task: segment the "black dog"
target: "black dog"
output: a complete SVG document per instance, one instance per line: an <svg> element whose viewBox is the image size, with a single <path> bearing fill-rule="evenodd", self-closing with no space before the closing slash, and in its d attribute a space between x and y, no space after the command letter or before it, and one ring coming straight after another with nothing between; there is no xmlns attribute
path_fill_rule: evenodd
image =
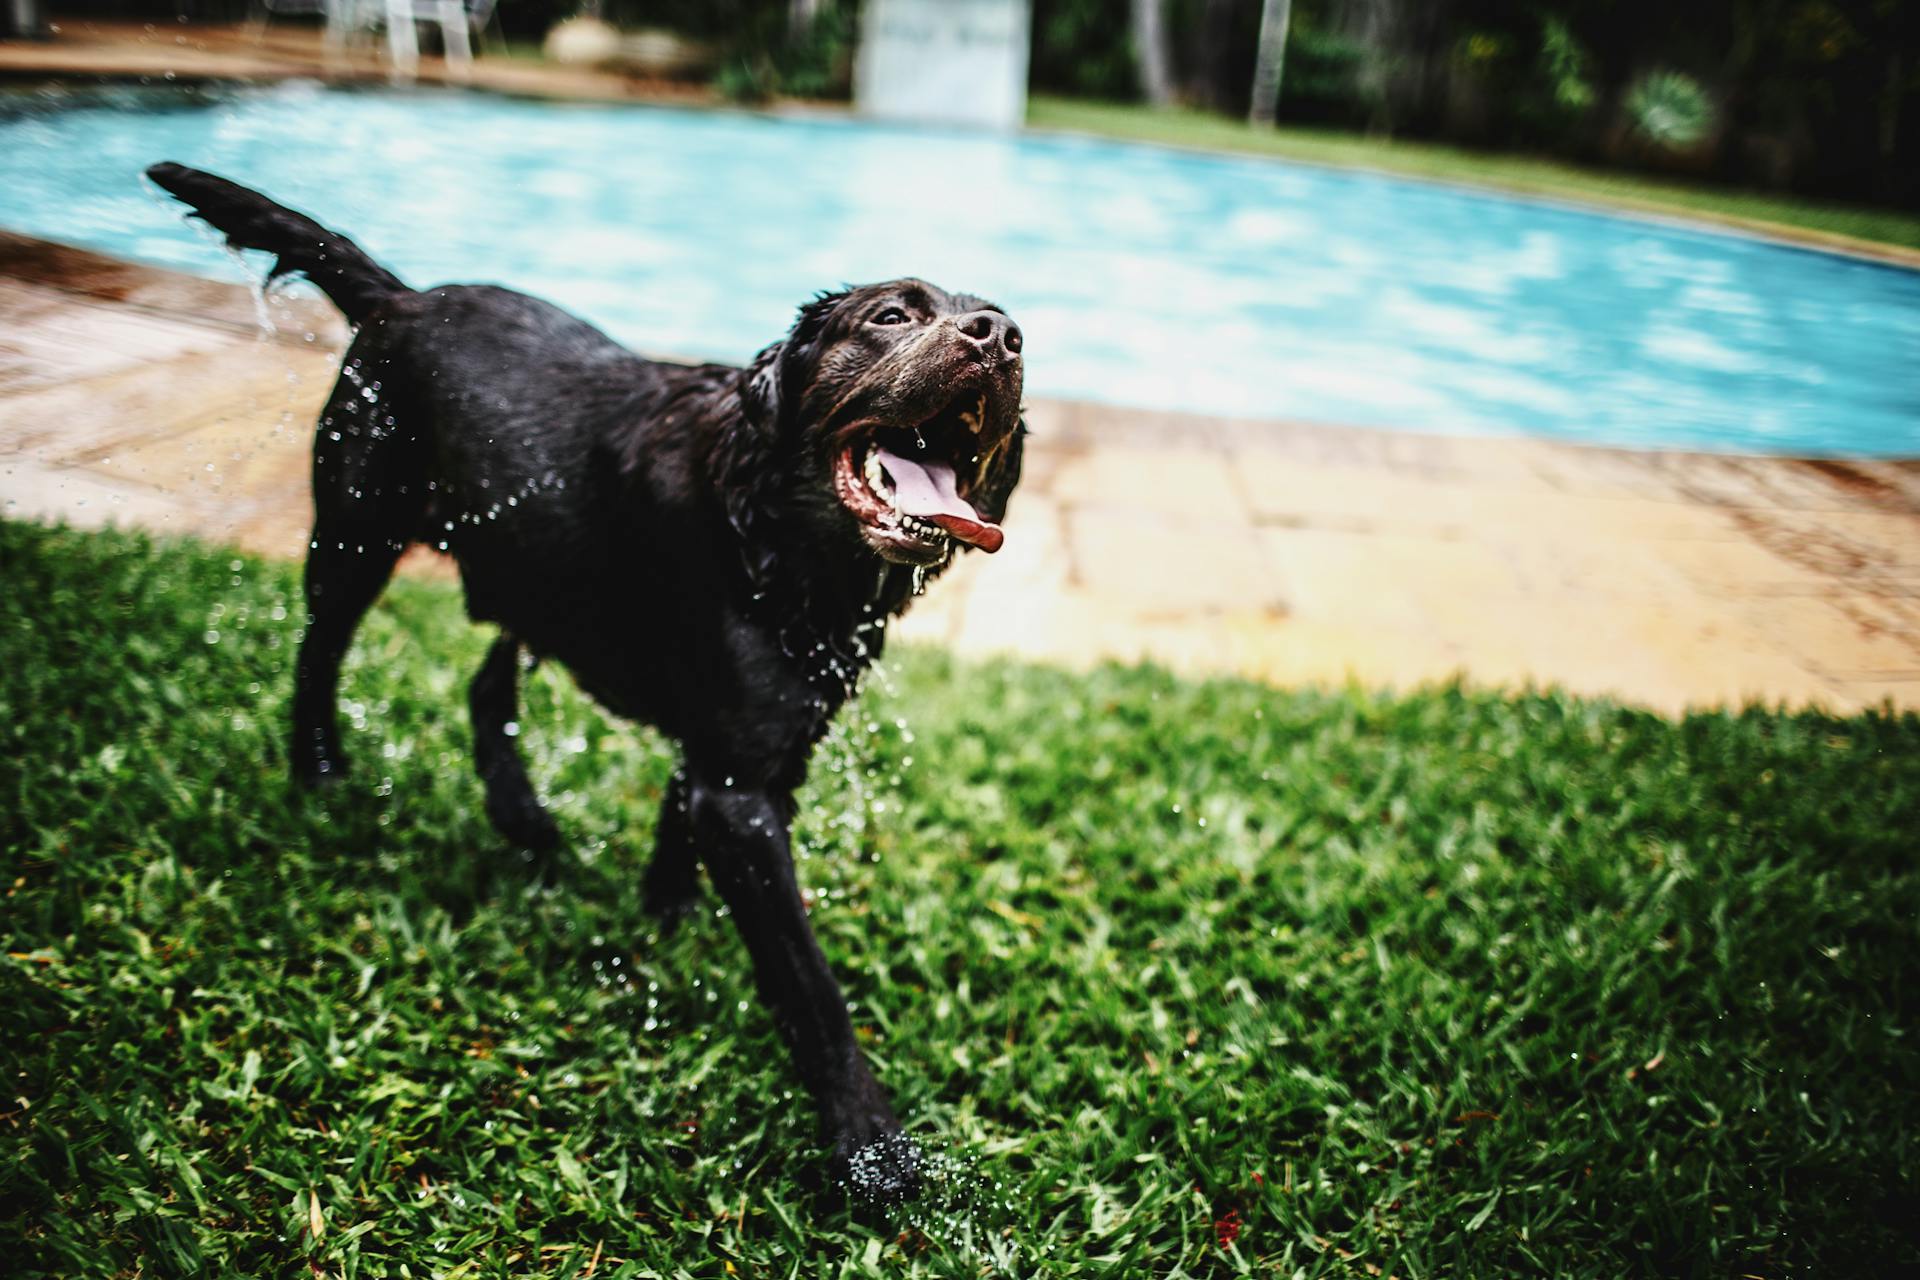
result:
<svg viewBox="0 0 1920 1280"><path fill-rule="evenodd" d="M912 1190L918 1161L857 1048L843 998L810 929L789 853L789 823L811 749L923 579L948 565L959 543L993 551L1021 463L1022 332L998 307L909 279L824 295L801 308L796 325L746 367L652 363L547 303L493 286L450 286L415 292L344 238L248 189L170 162L147 173L238 247L277 254L274 275L303 271L358 328L316 435L313 482L316 517L305 574L309 621L298 659L291 766L299 779L319 782L342 770L334 692L351 633L412 541L450 550L460 569L470 615L502 628L470 691L476 762L491 819L510 840L546 852L559 842L510 739L520 650L562 661L589 693L616 713L654 724L682 744L683 764L664 800L645 890L650 910L670 917L692 906L702 859L750 950L758 987L819 1107L841 1176L882 1197Z"/></svg>

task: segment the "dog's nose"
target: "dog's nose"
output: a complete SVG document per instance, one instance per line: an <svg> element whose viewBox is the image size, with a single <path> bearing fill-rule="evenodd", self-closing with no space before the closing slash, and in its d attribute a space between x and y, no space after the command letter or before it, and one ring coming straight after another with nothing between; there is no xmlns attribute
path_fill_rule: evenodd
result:
<svg viewBox="0 0 1920 1280"><path fill-rule="evenodd" d="M1005 353L1008 357L1017 358L1021 352L1023 341L1021 330L1006 314L992 310L980 310L958 317L956 322L961 334L990 354Z"/></svg>

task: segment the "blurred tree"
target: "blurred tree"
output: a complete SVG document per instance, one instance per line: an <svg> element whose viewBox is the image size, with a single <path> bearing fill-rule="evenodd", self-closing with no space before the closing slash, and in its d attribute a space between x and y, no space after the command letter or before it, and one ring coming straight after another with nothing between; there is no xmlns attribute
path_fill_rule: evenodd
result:
<svg viewBox="0 0 1920 1280"><path fill-rule="evenodd" d="M1362 75L1367 53L1355 42L1315 21L1309 7L1296 0L1296 19L1291 26L1278 114L1303 122L1367 128L1382 114L1380 104L1371 98Z"/></svg>
<svg viewBox="0 0 1920 1280"><path fill-rule="evenodd" d="M1036 90L1114 100L1137 100L1143 96L1131 32L1130 0L1033 0L1033 23L1030 51L1030 82Z"/></svg>
<svg viewBox="0 0 1920 1280"><path fill-rule="evenodd" d="M1368 127L1386 133L1408 128L1418 132L1434 129L1444 109L1450 64L1469 31L1483 26L1470 11L1456 20L1455 9L1474 10L1474 3L1438 0L1423 5L1412 0L1345 0L1335 6L1342 34L1362 52L1356 81L1364 99L1373 105Z"/></svg>
<svg viewBox="0 0 1920 1280"><path fill-rule="evenodd" d="M1265 0L1263 5L1249 113L1250 123L1272 127L1281 89L1284 60L1292 9L1291 0Z"/></svg>
<svg viewBox="0 0 1920 1280"><path fill-rule="evenodd" d="M853 57L857 46L856 0L769 0L746 6L739 25L718 38L725 55L714 83L725 96L739 101L758 102L780 95L809 98L844 98L850 95Z"/></svg>
<svg viewBox="0 0 1920 1280"><path fill-rule="evenodd" d="M1173 103L1171 65L1165 33L1163 0L1131 0L1130 13L1134 49L1141 81L1141 91L1150 104L1163 107Z"/></svg>
<svg viewBox="0 0 1920 1280"><path fill-rule="evenodd" d="M1184 0L1171 6L1175 36L1175 56L1186 98L1195 105L1227 114L1239 114L1245 111L1250 79L1258 0Z"/></svg>

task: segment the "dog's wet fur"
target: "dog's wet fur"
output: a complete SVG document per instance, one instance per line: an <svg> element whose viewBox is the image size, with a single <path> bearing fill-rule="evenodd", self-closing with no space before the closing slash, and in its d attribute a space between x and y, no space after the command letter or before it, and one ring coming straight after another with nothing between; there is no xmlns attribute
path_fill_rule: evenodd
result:
<svg viewBox="0 0 1920 1280"><path fill-rule="evenodd" d="M290 760L296 779L319 784L343 772L335 690L351 636L405 548L419 541L453 555L471 616L501 629L469 692L477 765L491 822L520 849L551 858L562 838L532 787L511 736L522 653L559 661L612 712L655 725L680 743L684 759L664 799L644 894L650 911L671 919L694 907L702 861L748 947L760 992L818 1106L838 1175L872 1198L905 1196L917 1186L917 1157L857 1047L842 995L812 934L792 863L788 831L811 750L919 586L969 544L994 549L1023 454L1021 331L992 304L909 278L822 295L801 307L794 327L744 368L644 360L553 305L497 286L456 285L413 291L342 236L239 185L180 165L156 164L148 175L239 247L277 254L273 275L304 272L357 328L317 430L312 474L315 520L304 579L309 617L297 664ZM959 495L958 516L903 517L874 478L874 458L914 452Z"/></svg>

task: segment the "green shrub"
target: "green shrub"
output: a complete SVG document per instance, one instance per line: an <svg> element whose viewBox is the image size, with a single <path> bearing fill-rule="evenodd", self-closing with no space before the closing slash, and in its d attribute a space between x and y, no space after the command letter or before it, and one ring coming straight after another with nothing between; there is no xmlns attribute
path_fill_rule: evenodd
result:
<svg viewBox="0 0 1920 1280"><path fill-rule="evenodd" d="M1590 56L1564 19L1548 16L1542 20L1539 46L1530 67L1521 75L1516 62L1514 82L1504 96L1506 134L1524 144L1562 151L1570 150L1579 142L1579 133L1599 97L1591 79Z"/></svg>
<svg viewBox="0 0 1920 1280"><path fill-rule="evenodd" d="M1538 59L1538 73L1545 84L1554 106L1571 116L1584 115L1594 104L1597 94L1590 80L1589 55L1575 38L1566 20L1549 16L1543 21L1542 44Z"/></svg>
<svg viewBox="0 0 1920 1280"><path fill-rule="evenodd" d="M725 42L726 52L714 76L714 87L727 99L745 102L759 102L780 94L808 98L845 98L850 95L852 66L857 43L856 4L851 0L823 5L810 28L798 36L789 33L786 5L757 5Z"/></svg>
<svg viewBox="0 0 1920 1280"><path fill-rule="evenodd" d="M1138 73L1130 33L1128 0L1034 0L1030 52L1030 81L1034 89L1111 100L1131 101L1139 97Z"/></svg>
<svg viewBox="0 0 1920 1280"><path fill-rule="evenodd" d="M1357 42L1309 24L1296 24L1289 32L1282 84L1283 114L1290 118L1330 122L1362 123L1371 118L1379 105L1376 93L1368 87L1362 75L1368 52Z"/></svg>
<svg viewBox="0 0 1920 1280"><path fill-rule="evenodd" d="M1716 125L1716 109L1709 95L1697 80L1679 71L1659 70L1644 75L1629 90L1624 101L1624 109L1634 134L1661 150L1676 154L1692 149L1708 138Z"/></svg>

